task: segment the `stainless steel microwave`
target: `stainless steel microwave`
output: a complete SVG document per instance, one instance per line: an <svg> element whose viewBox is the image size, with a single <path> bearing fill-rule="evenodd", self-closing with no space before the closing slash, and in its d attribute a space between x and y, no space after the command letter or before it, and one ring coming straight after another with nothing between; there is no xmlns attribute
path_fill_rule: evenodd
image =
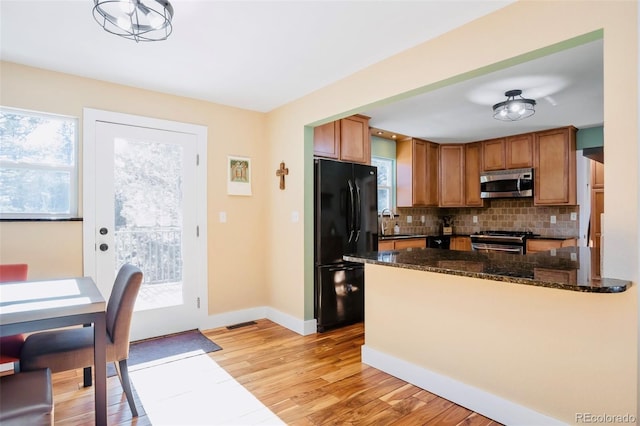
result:
<svg viewBox="0 0 640 426"><path fill-rule="evenodd" d="M533 197L533 188L534 184L533 173L533 169L528 168L518 169L483 172L480 177L481 193L481 198L508 198Z"/></svg>

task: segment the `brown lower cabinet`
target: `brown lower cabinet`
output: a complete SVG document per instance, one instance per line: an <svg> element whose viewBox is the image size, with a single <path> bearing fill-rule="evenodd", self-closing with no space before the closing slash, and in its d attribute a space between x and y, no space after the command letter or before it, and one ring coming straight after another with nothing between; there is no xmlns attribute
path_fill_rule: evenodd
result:
<svg viewBox="0 0 640 426"><path fill-rule="evenodd" d="M553 249L559 249L559 248L576 246L577 242L577 238L570 238L568 239L531 239L527 240L526 251L527 254L545 251L549 251Z"/></svg>
<svg viewBox="0 0 640 426"><path fill-rule="evenodd" d="M471 241L470 237L466 236L456 236L451 237L450 250L466 251L471 251Z"/></svg>
<svg viewBox="0 0 640 426"><path fill-rule="evenodd" d="M397 250L409 248L426 248L426 238L404 238L402 239L394 239L379 241L378 244L378 251L393 250Z"/></svg>
<svg viewBox="0 0 640 426"><path fill-rule="evenodd" d="M577 284L577 269L569 270L561 270L541 268L534 268L534 279L542 281L549 282L565 284Z"/></svg>

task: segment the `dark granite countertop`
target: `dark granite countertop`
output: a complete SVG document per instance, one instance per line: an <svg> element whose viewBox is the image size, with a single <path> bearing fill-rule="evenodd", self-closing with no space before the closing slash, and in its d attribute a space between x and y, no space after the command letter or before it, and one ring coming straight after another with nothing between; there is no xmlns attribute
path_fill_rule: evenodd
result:
<svg viewBox="0 0 640 426"><path fill-rule="evenodd" d="M576 236L552 236L536 235L532 237L531 238L531 239L535 239L552 240L561 240L561 241L569 239L578 239L578 237Z"/></svg>
<svg viewBox="0 0 640 426"><path fill-rule="evenodd" d="M387 240L401 239L418 238L439 237L443 237L443 235L437 234L390 234L388 235L379 235L378 240L382 241ZM469 234L453 234L451 235L444 235L444 237L469 237Z"/></svg>
<svg viewBox="0 0 640 426"><path fill-rule="evenodd" d="M400 239L419 238L426 238L430 235L424 234L390 234L388 235L379 235L378 240L389 240Z"/></svg>
<svg viewBox="0 0 640 426"><path fill-rule="evenodd" d="M472 277L511 283L537 286L582 292L613 293L623 292L631 285L630 281L609 278L591 279L591 262L599 262L599 253L587 247L568 247L547 252L543 252L525 255L518 255L499 253L486 253L474 251L460 251L423 248L374 252L361 254L345 255L343 260L364 263Z"/></svg>

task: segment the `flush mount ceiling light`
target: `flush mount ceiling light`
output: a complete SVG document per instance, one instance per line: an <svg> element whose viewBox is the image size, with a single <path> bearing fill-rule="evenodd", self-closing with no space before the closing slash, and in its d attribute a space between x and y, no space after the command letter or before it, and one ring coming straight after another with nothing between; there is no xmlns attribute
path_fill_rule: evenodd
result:
<svg viewBox="0 0 640 426"><path fill-rule="evenodd" d="M494 117L496 119L504 121L517 121L532 116L535 112L536 101L532 99L526 99L521 96L522 92L521 90L510 90L504 93L508 100L493 105Z"/></svg>
<svg viewBox="0 0 640 426"><path fill-rule="evenodd" d="M94 0L93 16L98 23L108 32L137 42L142 41L159 41L167 39L172 31L172 20L174 12L173 8L168 0Z"/></svg>

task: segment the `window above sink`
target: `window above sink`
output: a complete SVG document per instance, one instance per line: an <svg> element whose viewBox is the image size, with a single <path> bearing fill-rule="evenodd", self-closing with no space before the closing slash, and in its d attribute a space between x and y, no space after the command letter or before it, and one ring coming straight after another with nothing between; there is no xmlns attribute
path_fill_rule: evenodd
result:
<svg viewBox="0 0 640 426"><path fill-rule="evenodd" d="M371 164L377 167L378 215L384 210L395 211L396 203L396 170L395 147L395 142L378 137L372 136L372 151Z"/></svg>

